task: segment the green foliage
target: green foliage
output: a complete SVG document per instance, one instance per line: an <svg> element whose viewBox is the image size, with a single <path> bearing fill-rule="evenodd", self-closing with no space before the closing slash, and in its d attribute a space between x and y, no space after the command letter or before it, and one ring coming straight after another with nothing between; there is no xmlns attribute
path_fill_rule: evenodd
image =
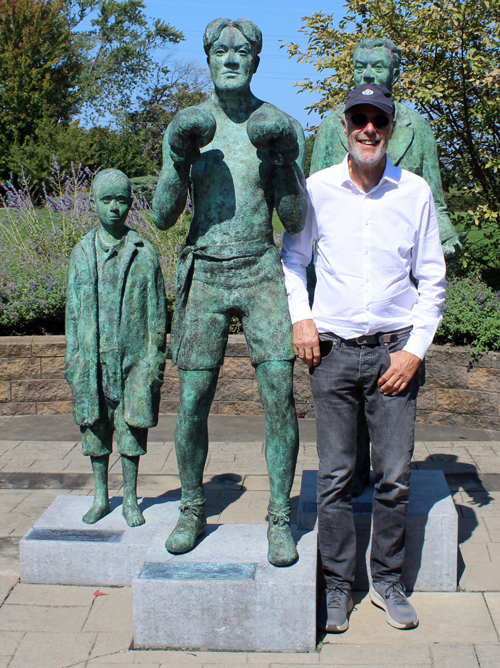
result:
<svg viewBox="0 0 500 668"><path fill-rule="evenodd" d="M68 260L74 245L99 222L89 203L91 181L94 175L89 169L63 172L56 163L52 171L48 193L44 192L42 207L36 206L29 180L22 180L19 186L9 186L0 203L0 334L54 334L63 333ZM151 195L157 185L155 181L141 179L134 188L132 208L126 224L137 231L141 237L151 242L158 253L165 283L167 300L172 310L175 300L175 273L176 261L190 224L190 209L186 209L175 227L167 232L160 231L152 224Z"/></svg>
<svg viewBox="0 0 500 668"><path fill-rule="evenodd" d="M80 98L77 87L82 66L62 3L57 0L0 0L0 170L5 173L7 157L13 145L22 146L26 139L33 136L40 124L54 122L67 123L76 109Z"/></svg>
<svg viewBox="0 0 500 668"><path fill-rule="evenodd" d="M83 97L85 116L94 119L107 113L112 113L117 109L128 109L136 93L148 85L158 68L158 64L153 56L153 51L181 41L184 37L182 33L163 21L148 19L144 13L145 5L142 0L68 0L67 5L76 45L79 50L84 66L80 79L80 91ZM79 31L78 26L83 19L96 10L98 15L91 19L91 30Z"/></svg>
<svg viewBox="0 0 500 668"><path fill-rule="evenodd" d="M364 37L384 37L392 39L402 50L402 74L394 89L396 98L409 102L431 122L437 139L445 186L468 191L473 203L469 211L469 221L480 227L492 225L499 227L500 191L500 3L496 0L346 0L347 13L336 28L334 17L320 11L304 19L303 31L308 37L308 46L303 50L296 44L288 45L289 54L305 62L313 63L318 73L325 73L325 78L317 82L305 81L299 85L303 90L320 92L321 100L310 106L324 114L342 103L348 90L353 87L352 58L355 45Z"/></svg>
<svg viewBox="0 0 500 668"><path fill-rule="evenodd" d="M494 291L482 280L478 274L473 274L468 276L454 279L447 284L446 292L445 305L443 309L443 321L436 335L436 342L471 346L475 351L494 350L500 350L500 293Z"/></svg>
<svg viewBox="0 0 500 668"><path fill-rule="evenodd" d="M91 129L88 134L92 144L92 150L85 162L94 170L101 168L112 168L119 169L131 177L144 176L154 171L156 165L150 161L147 154L144 150L141 134L133 132L127 119L125 117L117 130L106 127L96 127Z"/></svg>

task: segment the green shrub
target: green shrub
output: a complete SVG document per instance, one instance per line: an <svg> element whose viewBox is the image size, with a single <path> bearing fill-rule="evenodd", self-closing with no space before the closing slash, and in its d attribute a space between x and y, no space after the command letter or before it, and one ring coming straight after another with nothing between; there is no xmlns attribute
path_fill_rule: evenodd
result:
<svg viewBox="0 0 500 668"><path fill-rule="evenodd" d="M445 304L443 308L443 321L437 332L435 342L470 346L474 351L495 350L500 350L500 292L496 292L487 285L477 273L466 277L456 278L449 282L446 288Z"/></svg>

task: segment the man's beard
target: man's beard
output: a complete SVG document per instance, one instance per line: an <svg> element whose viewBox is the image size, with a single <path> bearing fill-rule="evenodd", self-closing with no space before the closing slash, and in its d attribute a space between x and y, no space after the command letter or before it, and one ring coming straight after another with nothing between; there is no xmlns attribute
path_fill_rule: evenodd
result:
<svg viewBox="0 0 500 668"><path fill-rule="evenodd" d="M380 142L373 153L369 156L361 155L360 142L356 141L350 134L348 137L348 152L354 157L356 161L365 164L375 164L381 159L386 152L387 144L379 134L377 133L373 140L377 141L380 140Z"/></svg>

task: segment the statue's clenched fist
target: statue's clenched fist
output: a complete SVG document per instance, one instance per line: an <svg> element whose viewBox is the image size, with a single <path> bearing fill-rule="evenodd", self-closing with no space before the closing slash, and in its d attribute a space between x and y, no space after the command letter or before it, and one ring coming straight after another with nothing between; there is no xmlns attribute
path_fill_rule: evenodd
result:
<svg viewBox="0 0 500 668"><path fill-rule="evenodd" d="M269 160L276 165L283 166L292 164L298 158L299 150L296 132L288 116L276 108L265 104L252 114L247 123L247 133L252 144L259 150L268 151Z"/></svg>
<svg viewBox="0 0 500 668"><path fill-rule="evenodd" d="M175 116L170 125L168 135L168 141L170 150L170 154L174 162L194 162L199 158L201 148L207 145L213 140L216 129L216 122L212 113L206 109L192 106L182 110Z"/></svg>

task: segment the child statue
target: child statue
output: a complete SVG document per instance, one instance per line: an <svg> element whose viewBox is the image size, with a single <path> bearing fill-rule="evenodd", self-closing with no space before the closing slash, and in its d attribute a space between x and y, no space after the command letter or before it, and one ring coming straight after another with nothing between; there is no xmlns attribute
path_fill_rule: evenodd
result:
<svg viewBox="0 0 500 668"><path fill-rule="evenodd" d="M124 173L115 169L107 169L98 173L93 182L91 203L99 218L99 226L83 237L73 250L69 265L66 317L66 345L65 376L72 390L73 416L81 431L83 454L91 458L95 484L95 495L92 507L82 518L84 523L93 524L111 512L108 494L108 468L114 430L116 434L117 450L121 456L124 485L122 513L129 527L138 526L145 522L137 501L137 476L140 456L146 453L148 428L157 424L161 388L165 363L167 313L164 283L156 251L151 244L125 225L132 201L130 181Z"/></svg>

